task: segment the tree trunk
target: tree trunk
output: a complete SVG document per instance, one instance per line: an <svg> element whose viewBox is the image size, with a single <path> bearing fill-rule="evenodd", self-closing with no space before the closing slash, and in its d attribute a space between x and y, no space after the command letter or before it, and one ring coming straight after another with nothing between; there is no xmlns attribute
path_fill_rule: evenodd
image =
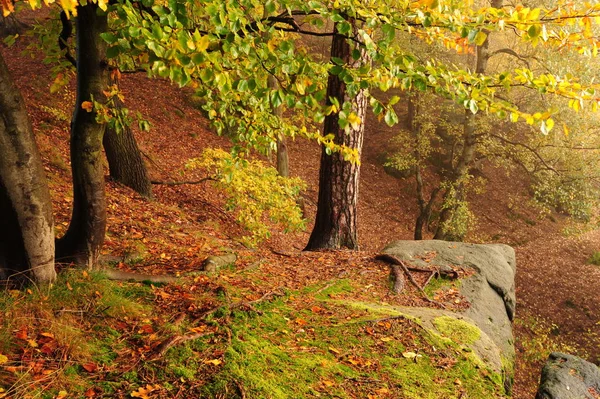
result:
<svg viewBox="0 0 600 399"><path fill-rule="evenodd" d="M279 175L283 177L289 177L289 162L287 146L286 139L283 135L277 133L277 157L276 164L277 170ZM280 88L279 84L277 80L274 76L270 75L268 77L268 88L274 90ZM281 119L283 115L283 109L281 105L277 107L272 107L272 111L273 115Z"/></svg>
<svg viewBox="0 0 600 399"><path fill-rule="evenodd" d="M107 15L99 10L97 5L91 3L84 6L79 6L76 21L77 43L77 96L71 129L71 138L70 147L74 198L71 222L66 233L57 243L57 258L62 261L70 261L88 268L94 268L103 243L106 227L106 205L104 181L104 172L102 162L102 142L106 125L97 123L95 111L89 112L81 107L87 101L103 102L105 98L103 91L108 87L108 66L105 56L106 45L99 35L107 30Z"/></svg>
<svg viewBox="0 0 600 399"><path fill-rule="evenodd" d="M461 201L465 201L465 189L464 182L475 156L477 148L477 139L475 136L475 125L476 115L467 109L465 112L463 140L463 149L458 163L453 173L453 180L451 183L455 190L447 190L443 200L445 205L440 214L438 224L434 239L459 241L463 240L464 236L451 235L448 230L448 222L452 219L457 208L456 204ZM487 67L489 42L489 31L484 31L488 36L481 46L476 46L476 61L475 73L481 74L485 73ZM502 7L502 0L492 0L491 5L496 8Z"/></svg>
<svg viewBox="0 0 600 399"><path fill-rule="evenodd" d="M144 197L148 198L152 198L152 187L145 164L131 128L127 125L119 132L108 126L103 139L103 144L109 166L110 177L116 181L132 189ZM111 84L118 85L117 79L111 79ZM122 103L115 106L121 107Z"/></svg>
<svg viewBox="0 0 600 399"><path fill-rule="evenodd" d="M50 196L41 160L23 99L11 78L3 58L0 55L0 215L2 215L2 226L0 226L0 275L5 278L19 272L25 278L31 278L38 283L48 283L54 280L56 276L54 265L54 228Z"/></svg>
<svg viewBox="0 0 600 399"><path fill-rule="evenodd" d="M315 225L305 250L350 248L348 249L358 249L357 221L357 210L360 164L344 160L342 153L336 152L329 155L323 146L320 164L319 192ZM328 79L327 98L336 98L341 106L345 102L352 103L352 109L362 121L357 128L350 126L345 130L340 128L338 123L339 117L338 113L332 113L325 118L324 125L324 134L334 134L334 143L358 150L360 156L363 142L364 124L367 102L367 95L366 90L361 90L353 96L348 93L345 83L336 75L330 74ZM341 35L335 34L332 39L331 56L342 59L349 68L358 68L368 62L366 53L352 41ZM358 48L361 52L361 57L356 61L351 55L353 48Z"/></svg>

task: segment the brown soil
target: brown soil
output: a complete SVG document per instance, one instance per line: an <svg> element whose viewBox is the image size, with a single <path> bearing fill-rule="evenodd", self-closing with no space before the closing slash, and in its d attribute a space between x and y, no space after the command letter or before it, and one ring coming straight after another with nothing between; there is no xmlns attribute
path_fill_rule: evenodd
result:
<svg viewBox="0 0 600 399"><path fill-rule="evenodd" d="M416 209L413 181L397 179L385 173L380 163L394 131L370 119L367 125L360 188L360 240L363 252L350 252L298 255L308 238L308 232L291 235L277 234L258 251L245 250L234 240L243 234L231 215L223 211L224 196L208 184L171 187L154 186L156 201L146 201L121 186L108 181L109 227L105 252L117 256L138 251L147 254L149 260L141 263L138 269L150 273L179 272L196 269L206 256L232 247L240 251L247 267L257 262L265 265L271 273L262 287L248 287L260 293L273 288L277 281L293 287L297 281L318 281L344 272L363 277L364 273L375 273L377 281L384 281L388 269L371 259L388 241L411 238ZM577 236L566 237L562 231L569 221L561 215L540 219L535 209L529 205L524 179L515 172L510 176L485 164L480 171L488 182L486 193L474 196L472 208L477 217L478 226L468 239L474 242L502 242L513 246L517 252L518 272L516 281L518 304L516 327L517 362L514 398L533 398L541 365L532 348L543 326L550 326L551 342L568 343L579 354L592 361L600 361L599 343L600 319L600 267L585 263L590 255L600 248L600 230ZM188 92L161 80L150 80L142 74L123 76L122 85L128 106L143 113L153 126L150 132L137 134L153 177L162 180L179 180L186 160L199 155L207 147L228 147L228 140L211 132L209 125L190 100ZM58 231L64 231L69 220L72 195L69 188L68 145L70 108L74 100L72 85L56 95L49 94L50 76L48 67L41 63L39 56L22 55L26 40L21 40L12 48L2 47L2 53L25 97L51 184ZM315 213L317 192L319 149L314 143L298 140L290 145L291 173L308 181L306 216L310 222ZM419 301L418 296L414 295L405 302ZM186 180L198 176L185 172ZM168 235L162 230L169 225Z"/></svg>

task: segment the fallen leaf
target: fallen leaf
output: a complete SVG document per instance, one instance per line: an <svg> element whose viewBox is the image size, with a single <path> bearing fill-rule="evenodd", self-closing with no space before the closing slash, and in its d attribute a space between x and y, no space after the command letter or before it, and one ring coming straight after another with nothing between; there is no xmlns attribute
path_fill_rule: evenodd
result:
<svg viewBox="0 0 600 399"><path fill-rule="evenodd" d="M341 352L339 350L333 347L329 347L328 349L333 353L337 354L338 356Z"/></svg>
<svg viewBox="0 0 600 399"><path fill-rule="evenodd" d="M68 396L68 392L64 390L61 390L55 398L56 399L63 399L67 397Z"/></svg>
<svg viewBox="0 0 600 399"><path fill-rule="evenodd" d="M160 385L155 385L147 384L146 387L141 387L137 390L130 393L131 397L135 397L143 399L149 399L148 395L157 390L160 389Z"/></svg>
<svg viewBox="0 0 600 399"><path fill-rule="evenodd" d="M0 364L2 364L7 363L9 359L8 358L7 356L0 354Z"/></svg>
<svg viewBox="0 0 600 399"><path fill-rule="evenodd" d="M391 337L383 337L382 336L381 341L386 342L392 341L394 339Z"/></svg>
<svg viewBox="0 0 600 399"><path fill-rule="evenodd" d="M415 352L407 351L402 353L403 357L411 359L417 357L417 354Z"/></svg>
<svg viewBox="0 0 600 399"><path fill-rule="evenodd" d="M54 339L55 338L54 334L47 332L43 332L39 334L41 335L41 336Z"/></svg>
<svg viewBox="0 0 600 399"><path fill-rule="evenodd" d="M89 362L81 365L83 369L90 373L91 373L95 372L98 368L98 367L95 363L91 362Z"/></svg>
<svg viewBox="0 0 600 399"><path fill-rule="evenodd" d="M35 347L33 348L38 347L38 343L34 340L33 339L29 339L28 342L29 346L33 347Z"/></svg>
<svg viewBox="0 0 600 399"><path fill-rule="evenodd" d="M212 364L216 366L220 365L223 362L219 359L213 359L211 360L207 360L203 362L206 364Z"/></svg>
<svg viewBox="0 0 600 399"><path fill-rule="evenodd" d="M28 336L27 326L23 326L16 332L15 337L19 339L25 340L29 337Z"/></svg>
<svg viewBox="0 0 600 399"><path fill-rule="evenodd" d="M331 387L335 385L335 382L328 380L323 380L322 383L328 387Z"/></svg>

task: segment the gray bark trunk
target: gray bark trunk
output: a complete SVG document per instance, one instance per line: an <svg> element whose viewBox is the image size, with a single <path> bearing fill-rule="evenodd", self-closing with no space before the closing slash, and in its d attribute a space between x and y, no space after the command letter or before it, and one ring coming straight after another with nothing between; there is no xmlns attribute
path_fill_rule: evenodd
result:
<svg viewBox="0 0 600 399"><path fill-rule="evenodd" d="M0 211L3 221L0 236L0 269L5 266L3 277L7 277L16 272L24 272L24 277L31 278L38 283L49 283L57 277L54 267L54 228L50 196L38 150L23 99L11 78L3 58L0 55Z"/></svg>

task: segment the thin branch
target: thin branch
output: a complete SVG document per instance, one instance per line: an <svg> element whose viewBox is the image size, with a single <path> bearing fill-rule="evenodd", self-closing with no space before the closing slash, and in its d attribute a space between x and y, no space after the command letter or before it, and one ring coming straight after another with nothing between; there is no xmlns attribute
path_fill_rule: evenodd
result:
<svg viewBox="0 0 600 399"><path fill-rule="evenodd" d="M526 149L536 156L545 167L549 170L553 172L559 176L560 172L556 170L553 166L549 165L545 159L537 152L537 150L523 143L518 142L514 142L499 135L494 134L490 134L490 136L495 138L503 142L514 146L518 146L522 147Z"/></svg>
<svg viewBox="0 0 600 399"><path fill-rule="evenodd" d="M191 185L198 184L202 183L206 181L216 181L218 180L213 177L209 176L210 177L206 177L199 180L191 181L162 181L152 180L151 183L157 185L177 186L182 185Z"/></svg>

